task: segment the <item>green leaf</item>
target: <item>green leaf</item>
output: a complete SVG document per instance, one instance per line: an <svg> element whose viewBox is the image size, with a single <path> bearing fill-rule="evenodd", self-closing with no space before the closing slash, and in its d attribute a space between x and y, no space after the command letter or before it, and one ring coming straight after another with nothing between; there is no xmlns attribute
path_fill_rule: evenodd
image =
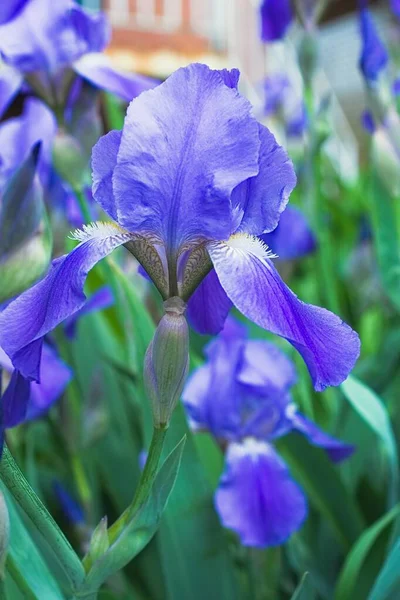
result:
<svg viewBox="0 0 400 600"><path fill-rule="evenodd" d="M370 204L373 229L373 235L380 273L383 286L389 298L397 309L400 309L400 269L399 238L396 215L394 208L394 202L398 202L398 198L392 198L389 192L385 187L378 175L375 167L368 182L368 193L370 200Z"/></svg>
<svg viewBox="0 0 400 600"><path fill-rule="evenodd" d="M386 514L364 532L351 550L347 557L338 580L337 586L335 592L335 600L352 600L355 596L358 582L368 553L371 552L377 539L384 529L390 525L400 512L400 505L396 505L390 512Z"/></svg>
<svg viewBox="0 0 400 600"><path fill-rule="evenodd" d="M79 593L81 595L97 590L107 578L120 570L127 564L146 546L157 530L161 517L175 483L179 468L185 443L185 438L182 439L165 460L156 477L147 501L126 525L116 540L100 558L93 564Z"/></svg>
<svg viewBox="0 0 400 600"><path fill-rule="evenodd" d="M391 597L391 594L395 592L398 593L400 584L400 571L399 567L400 559L400 537L393 547L381 570L374 586L367 600L386 600Z"/></svg>
<svg viewBox="0 0 400 600"><path fill-rule="evenodd" d="M11 575L15 583L25 595L28 588L32 593L32 598L51 600L60 600L64 598L56 582L24 525L4 484L0 482L0 486L5 496L10 518L10 538L9 555L12 565ZM9 568L7 563L6 567L7 573Z"/></svg>
<svg viewBox="0 0 400 600"><path fill-rule="evenodd" d="M308 573L304 573L304 574L299 584L291 598L291 600L311 600L314 594L309 581L309 577Z"/></svg>
<svg viewBox="0 0 400 600"><path fill-rule="evenodd" d="M399 472L399 465L397 453L396 443L388 413L381 399L369 388L353 376L349 376L347 380L342 384L341 388L345 396L360 416L377 436L381 441L386 452L388 458L390 469L390 483L388 493L388 503L390 507L394 505L398 498Z"/></svg>
<svg viewBox="0 0 400 600"><path fill-rule="evenodd" d="M351 546L356 541L363 529L363 519L353 499L348 492L341 479L337 468L331 462L322 450L311 445L298 434L291 434L281 439L277 444L280 452L291 467L293 476L305 490L310 501L332 524L339 540L346 548Z"/></svg>

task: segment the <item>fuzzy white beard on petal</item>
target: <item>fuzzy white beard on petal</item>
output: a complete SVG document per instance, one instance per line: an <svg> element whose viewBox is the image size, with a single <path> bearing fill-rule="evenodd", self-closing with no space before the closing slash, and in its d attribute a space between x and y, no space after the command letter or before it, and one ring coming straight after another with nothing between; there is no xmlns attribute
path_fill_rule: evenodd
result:
<svg viewBox="0 0 400 600"><path fill-rule="evenodd" d="M277 257L262 240L255 236L250 235L242 233L232 235L226 243L230 247L237 250L254 255L261 259L268 259L277 258Z"/></svg>

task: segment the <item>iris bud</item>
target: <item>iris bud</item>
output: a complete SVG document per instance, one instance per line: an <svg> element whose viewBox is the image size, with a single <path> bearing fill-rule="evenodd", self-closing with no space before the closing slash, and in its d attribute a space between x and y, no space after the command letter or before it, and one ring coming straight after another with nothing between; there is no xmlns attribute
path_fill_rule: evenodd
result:
<svg viewBox="0 0 400 600"><path fill-rule="evenodd" d="M189 335L187 322L184 313L187 305L178 297L172 297L164 302L165 313L160 322L146 353L144 369L144 379L147 393L151 402L155 428L164 428L168 426L171 415L181 395L188 371L189 361Z"/></svg>
<svg viewBox="0 0 400 600"><path fill-rule="evenodd" d="M316 71L318 63L318 51L317 42L313 33L314 32L306 32L303 37L299 47L298 57L300 70L304 81L306 85L310 85Z"/></svg>
<svg viewBox="0 0 400 600"><path fill-rule="evenodd" d="M3 580L5 576L5 567L10 537L10 523L8 511L4 496L0 491L0 579Z"/></svg>
<svg viewBox="0 0 400 600"><path fill-rule="evenodd" d="M62 179L71 185L73 189L81 187L84 181L88 161L83 149L78 141L69 134L60 129L56 136L53 148L53 164L55 169Z"/></svg>

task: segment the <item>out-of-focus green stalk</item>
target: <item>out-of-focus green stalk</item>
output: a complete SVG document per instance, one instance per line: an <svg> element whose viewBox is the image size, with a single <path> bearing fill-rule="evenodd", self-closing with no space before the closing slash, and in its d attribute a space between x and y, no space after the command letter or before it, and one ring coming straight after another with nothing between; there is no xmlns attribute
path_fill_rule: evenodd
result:
<svg viewBox="0 0 400 600"><path fill-rule="evenodd" d="M85 223L88 223L92 221L92 218L89 210L88 205L83 189L79 188L74 188L73 191L75 195Z"/></svg>
<svg viewBox="0 0 400 600"><path fill-rule="evenodd" d="M63 533L27 481L17 465L7 447L5 445L0 466L0 475L2 480L15 501L31 520L53 551L70 582L73 590L77 589L82 582L84 578L85 573L81 562L77 555Z"/></svg>
<svg viewBox="0 0 400 600"><path fill-rule="evenodd" d="M305 99L309 121L309 129L308 142L306 147L305 166L305 175L304 184L306 197L308 201L310 217L314 232L318 240L317 259L319 290L320 299L325 303L330 310L340 314L340 306L332 255L331 250L331 241L329 233L329 223L326 223L324 212L324 208L321 204L319 162L319 156L316 151L315 110L314 104L313 87L311 82L305 89Z"/></svg>

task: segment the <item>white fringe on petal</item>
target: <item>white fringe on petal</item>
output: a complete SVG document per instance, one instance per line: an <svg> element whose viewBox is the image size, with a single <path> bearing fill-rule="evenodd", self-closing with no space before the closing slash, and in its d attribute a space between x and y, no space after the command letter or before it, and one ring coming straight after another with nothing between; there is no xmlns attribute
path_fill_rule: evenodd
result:
<svg viewBox="0 0 400 600"><path fill-rule="evenodd" d="M70 234L69 238L84 242L93 239L104 239L117 236L126 236L127 241L132 238L132 234L122 228L118 225L112 222L102 222L98 221L83 226L82 229L77 229Z"/></svg>
<svg viewBox="0 0 400 600"><path fill-rule="evenodd" d="M262 259L269 259L278 258L278 256L272 252L266 244L260 239L258 237L243 233L239 233L231 236L227 242L227 245L235 249L250 253Z"/></svg>

